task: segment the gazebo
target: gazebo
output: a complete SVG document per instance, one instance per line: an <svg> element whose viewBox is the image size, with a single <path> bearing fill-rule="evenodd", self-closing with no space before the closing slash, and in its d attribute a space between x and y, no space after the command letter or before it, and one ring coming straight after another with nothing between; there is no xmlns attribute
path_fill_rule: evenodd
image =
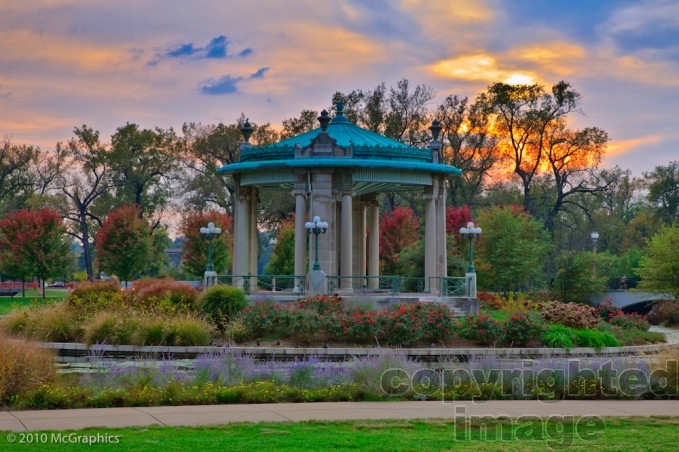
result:
<svg viewBox="0 0 679 452"><path fill-rule="evenodd" d="M309 269L305 268L307 246L311 257L317 254L322 271L339 281L338 293L350 293L359 287L377 289L379 273L379 211L377 197L380 192L415 191L423 193L425 202L425 291L433 295L439 294L436 280L447 276L445 180L451 175L460 175L460 170L443 162L439 138L440 124L435 120L429 129L433 133L428 148L411 147L351 123L343 114L343 104L337 103L335 116L331 118L325 109L319 117L320 127L271 145L253 146L249 142L253 127L247 121L241 130L244 138L238 162L219 168L218 173L233 176L235 183L234 220L233 285L242 286L246 278L257 275L258 242L257 217L259 194L262 190L288 190L295 199L295 264L296 288L301 282L302 275L311 274L313 259L309 259ZM328 232L315 241L308 237L304 222L316 216L328 224Z"/></svg>

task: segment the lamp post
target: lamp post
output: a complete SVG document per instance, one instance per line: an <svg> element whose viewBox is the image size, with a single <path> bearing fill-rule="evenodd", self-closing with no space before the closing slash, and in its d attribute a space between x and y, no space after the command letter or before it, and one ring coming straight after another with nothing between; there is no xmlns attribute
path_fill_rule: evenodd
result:
<svg viewBox="0 0 679 452"><path fill-rule="evenodd" d="M318 237L321 233L326 234L328 227L328 223L320 221L320 216L315 216L311 222L306 222L305 227L309 234L315 234L315 261L313 265L313 271L321 270L318 253Z"/></svg>
<svg viewBox="0 0 679 452"><path fill-rule="evenodd" d="M469 222L466 227L460 228L460 234L467 237L469 241L469 266L467 272L470 273L475 273L475 270L473 262L473 239L480 236L482 232L481 228L475 226L473 222Z"/></svg>
<svg viewBox="0 0 679 452"><path fill-rule="evenodd" d="M271 237L269 241L270 250L272 255L275 248L278 243L277 239L275 237ZM272 292L276 292L276 279L275 277L276 276L272 277Z"/></svg>
<svg viewBox="0 0 679 452"><path fill-rule="evenodd" d="M599 236L599 232L593 231L590 236L591 236L592 245L593 253L593 275L592 279L596 279L596 247Z"/></svg>
<svg viewBox="0 0 679 452"><path fill-rule="evenodd" d="M208 258L206 270L204 276L204 287L207 288L211 286L213 281L216 279L216 272L215 272L212 260L212 242L213 238L221 233L221 228L215 226L213 222L209 222L207 227L200 227L200 233L204 235L208 238L209 242L208 254Z"/></svg>
<svg viewBox="0 0 679 452"><path fill-rule="evenodd" d="M482 229L475 226L473 222L468 222L467 226L460 228L460 234L467 237L469 241L469 266L466 274L467 286L467 296L471 298L476 298L477 291L476 286L476 275L473 262L473 239L480 236ZM474 311L478 311L478 299L475 305Z"/></svg>

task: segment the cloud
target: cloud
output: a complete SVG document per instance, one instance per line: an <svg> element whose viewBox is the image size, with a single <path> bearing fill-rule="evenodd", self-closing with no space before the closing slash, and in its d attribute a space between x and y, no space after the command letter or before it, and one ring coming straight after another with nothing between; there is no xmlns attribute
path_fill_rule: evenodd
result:
<svg viewBox="0 0 679 452"><path fill-rule="evenodd" d="M226 36L221 35L212 39L209 43L202 47L198 47L193 43L183 43L168 49L158 58L182 59L189 58L197 60L210 59L225 59L235 57L229 53L229 46L231 42ZM239 57L243 58L253 54L252 48L246 48L235 54ZM156 64L158 61L152 61L151 64Z"/></svg>
<svg viewBox="0 0 679 452"><path fill-rule="evenodd" d="M218 95L231 94L239 92L238 85L241 81L260 79L264 78L265 73L269 70L269 67L264 67L247 77L225 75L217 79L212 78L205 81L201 84L199 89L202 94L213 95Z"/></svg>

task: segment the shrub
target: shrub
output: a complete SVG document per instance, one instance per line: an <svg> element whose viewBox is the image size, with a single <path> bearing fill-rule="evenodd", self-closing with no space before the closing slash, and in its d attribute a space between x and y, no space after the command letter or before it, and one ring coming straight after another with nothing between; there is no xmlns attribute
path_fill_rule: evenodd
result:
<svg viewBox="0 0 679 452"><path fill-rule="evenodd" d="M168 336L166 329L166 322L162 319L150 317L145 317L139 320L139 324L132 337L132 343L136 345L171 345L174 338Z"/></svg>
<svg viewBox="0 0 679 452"><path fill-rule="evenodd" d="M617 313L622 312L620 309L612 305L609 298L607 298L602 303L598 305L596 309L599 316L603 321L608 322L612 315L616 315Z"/></svg>
<svg viewBox="0 0 679 452"><path fill-rule="evenodd" d="M40 309L33 313L36 318L36 328L34 332L33 338L41 341L50 342L73 342L79 340L82 336L83 331L79 323L75 320L71 310L63 303L57 303Z"/></svg>
<svg viewBox="0 0 679 452"><path fill-rule="evenodd" d="M502 299L499 295L495 293L485 292L480 292L476 295L480 303L480 307L487 310L501 310L504 304Z"/></svg>
<svg viewBox="0 0 679 452"><path fill-rule="evenodd" d="M203 346L209 344L211 333L211 328L206 322L190 315L185 315L172 320L168 326L167 331L167 337L172 339L170 345L181 346Z"/></svg>
<svg viewBox="0 0 679 452"><path fill-rule="evenodd" d="M254 305L246 307L238 317L251 329L252 337L256 338L276 334L285 334L288 321L289 311L278 304L266 301L257 301Z"/></svg>
<svg viewBox="0 0 679 452"><path fill-rule="evenodd" d="M322 315L328 314L334 312L341 312L344 307L344 302L338 295L318 295L317 296L309 297L296 300L290 305L294 308L308 310L312 310Z"/></svg>
<svg viewBox="0 0 679 452"><path fill-rule="evenodd" d="M598 330L612 334L617 339L621 346L626 346L641 345L653 343L665 343L665 335L661 333L657 332L634 329L624 329L618 326L614 326L608 323L600 323Z"/></svg>
<svg viewBox="0 0 679 452"><path fill-rule="evenodd" d="M137 315L122 317L116 313L102 311L95 315L84 324L84 342L88 345L105 342L109 344L131 344L133 336L139 324L139 320Z"/></svg>
<svg viewBox="0 0 679 452"><path fill-rule="evenodd" d="M240 318L232 321L227 325L226 330L228 337L236 343L242 343L252 338L252 334L250 329L246 323Z"/></svg>
<svg viewBox="0 0 679 452"><path fill-rule="evenodd" d="M623 313L622 311L612 313L608 321L611 325L618 326L624 329L634 329L646 331L649 329L650 325L645 316L634 313L628 315Z"/></svg>
<svg viewBox="0 0 679 452"><path fill-rule="evenodd" d="M189 311L194 305L198 297L198 293L195 288L188 284L175 281L169 278L157 279L146 278L135 283L133 287L136 300L141 304L149 308L172 312L178 310L184 312Z"/></svg>
<svg viewBox="0 0 679 452"><path fill-rule="evenodd" d="M527 313L520 312L512 315L504 321L504 338L506 342L516 345L524 345L533 340L539 339L542 331L541 324L541 320L539 314L531 312Z"/></svg>
<svg viewBox="0 0 679 452"><path fill-rule="evenodd" d="M23 308L21 309L15 309L3 317L0 321L0 329L8 334L12 336L18 336L25 333L29 321L29 317L31 310L28 308Z"/></svg>
<svg viewBox="0 0 679 452"><path fill-rule="evenodd" d="M478 316L472 317L467 317L460 326L458 333L460 337L478 342L487 345L492 345L504 338L504 332L502 324L487 314L479 314Z"/></svg>
<svg viewBox="0 0 679 452"><path fill-rule="evenodd" d="M53 353L47 350L41 349L34 345L23 341L13 340L0 336L0 401L4 404L25 393L36 389L42 385L56 380L56 367L54 363Z"/></svg>
<svg viewBox="0 0 679 452"><path fill-rule="evenodd" d="M621 346L619 342L612 334L593 329L582 329L574 331L575 340L577 345L581 347L590 347L599 350L605 347L616 347Z"/></svg>
<svg viewBox="0 0 679 452"><path fill-rule="evenodd" d="M575 338L572 329L569 328L562 325L552 325L550 328L544 331L541 337L541 343L552 348L564 348L569 349L574 347L575 341L574 343Z"/></svg>
<svg viewBox="0 0 679 452"><path fill-rule="evenodd" d="M561 324L573 328L596 328L600 320L597 312L593 307L575 303L563 303L554 301L543 306L541 310L542 317L546 322Z"/></svg>
<svg viewBox="0 0 679 452"><path fill-rule="evenodd" d="M198 300L198 305L202 313L203 313L213 320L219 330L224 331L226 324L246 307L247 303L244 292L240 289L232 286L217 285L208 289L202 293Z"/></svg>
<svg viewBox="0 0 679 452"><path fill-rule="evenodd" d="M110 310L118 308L124 305L126 301L120 285L115 280L95 283L85 283L81 284L68 295L65 300L69 308L81 318L87 318L102 310Z"/></svg>
<svg viewBox="0 0 679 452"><path fill-rule="evenodd" d="M663 300L653 304L651 310L648 315L648 319L652 324L670 327L679 325L679 300Z"/></svg>

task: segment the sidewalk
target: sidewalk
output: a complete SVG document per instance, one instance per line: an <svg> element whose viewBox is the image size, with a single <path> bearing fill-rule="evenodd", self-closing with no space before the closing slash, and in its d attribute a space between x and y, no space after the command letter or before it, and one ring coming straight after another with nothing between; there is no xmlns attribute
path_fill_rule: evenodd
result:
<svg viewBox="0 0 679 452"><path fill-rule="evenodd" d="M214 425L236 422L269 422L317 420L322 421L368 419L381 419L452 418L456 415L463 416L505 415L511 417L530 415L546 418L556 415L578 417L588 415L619 417L640 416L679 416L679 404L676 400L628 401L622 400L600 401L577 401L569 400L553 402L527 401L501 401L444 403L436 401L412 402L341 402L226 405L152 407L51 410L9 411L0 412L0 431L66 430L93 427L124 427L158 425L167 426L191 426Z"/></svg>

